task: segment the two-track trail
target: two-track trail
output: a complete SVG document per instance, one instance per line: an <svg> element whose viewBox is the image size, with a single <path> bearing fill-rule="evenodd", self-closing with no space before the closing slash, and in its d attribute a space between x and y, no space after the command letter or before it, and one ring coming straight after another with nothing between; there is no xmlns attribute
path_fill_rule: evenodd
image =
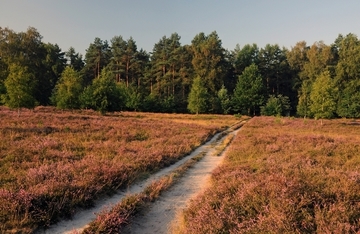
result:
<svg viewBox="0 0 360 234"><path fill-rule="evenodd" d="M37 232L38 234L79 233L86 228L87 224L96 218L96 214L107 208L109 208L119 202L128 195L141 192L147 186L152 182L164 176L168 175L189 160L203 152L205 156L185 173L177 182L161 195L159 199L153 203L133 219L129 225L125 228L124 233L169 233L169 226L176 214L186 207L186 204L197 194L206 188L212 171L220 164L223 159L225 151L219 156L214 155L218 147L226 137L231 134L236 135L239 129L234 128L222 133L218 133L210 140L176 163L152 175L147 179L130 186L126 191L120 191L112 197L104 198L96 203L92 209L82 210L76 213L71 220L62 221L45 230L41 230ZM245 122L243 121L240 126Z"/></svg>

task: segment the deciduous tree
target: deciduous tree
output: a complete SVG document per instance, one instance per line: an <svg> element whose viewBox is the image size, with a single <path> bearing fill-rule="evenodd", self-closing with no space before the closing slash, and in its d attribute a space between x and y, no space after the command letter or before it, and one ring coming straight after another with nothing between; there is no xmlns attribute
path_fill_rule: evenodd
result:
<svg viewBox="0 0 360 234"><path fill-rule="evenodd" d="M103 114L109 111L115 111L120 110L124 105L124 99L122 99L123 95L120 90L115 81L113 74L109 68L102 69L101 75L94 79L90 86L86 87L81 97L82 105L83 107L92 108L98 111Z"/></svg>
<svg viewBox="0 0 360 234"><path fill-rule="evenodd" d="M80 107L80 97L82 90L83 92L82 81L79 72L75 71L71 66L66 67L61 76L61 77L56 86L52 98L53 104L55 104L58 108L63 109L75 109Z"/></svg>
<svg viewBox="0 0 360 234"><path fill-rule="evenodd" d="M23 107L28 108L34 108L36 104L36 100L34 96L36 85L34 75L30 72L28 68L17 64L11 64L9 68L9 74L5 81L6 93L2 95L3 102L10 108L19 108Z"/></svg>
<svg viewBox="0 0 360 234"><path fill-rule="evenodd" d="M254 63L248 67L246 67L242 74L238 77L238 81L235 88L233 98L233 109L242 113L250 115L255 115L258 110L265 100L265 94L266 90L263 83L263 79L256 65Z"/></svg>
<svg viewBox="0 0 360 234"><path fill-rule="evenodd" d="M290 105L290 101L288 97L280 94L276 96L274 95L270 95L265 105L261 107L261 113L262 115L271 116L282 116L289 115L291 107Z"/></svg>
<svg viewBox="0 0 360 234"><path fill-rule="evenodd" d="M190 93L188 97L188 110L192 113L193 113L197 114L206 112L207 108L207 102L208 94L207 89L206 89L200 76L197 76L194 80L191 89Z"/></svg>
<svg viewBox="0 0 360 234"><path fill-rule="evenodd" d="M310 108L312 113L314 113L314 118L325 119L334 117L336 109L336 103L335 99L336 95L336 90L334 86L334 83L330 75L330 71L325 71L317 77L315 81L312 86L311 95L310 93L311 104Z"/></svg>

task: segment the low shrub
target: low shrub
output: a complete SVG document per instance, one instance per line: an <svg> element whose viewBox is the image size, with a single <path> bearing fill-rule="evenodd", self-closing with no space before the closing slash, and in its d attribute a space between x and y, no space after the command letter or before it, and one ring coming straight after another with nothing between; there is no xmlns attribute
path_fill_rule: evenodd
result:
<svg viewBox="0 0 360 234"><path fill-rule="evenodd" d="M360 173L358 172L360 164L360 144L359 126L352 125L346 120L325 120L322 125L317 120L285 119L276 123L272 117L255 117L246 124L233 141L226 156L224 164L215 170L212 177L212 187L192 201L190 207L184 211L182 218L183 222L176 230L180 233L358 233L360 229Z"/></svg>

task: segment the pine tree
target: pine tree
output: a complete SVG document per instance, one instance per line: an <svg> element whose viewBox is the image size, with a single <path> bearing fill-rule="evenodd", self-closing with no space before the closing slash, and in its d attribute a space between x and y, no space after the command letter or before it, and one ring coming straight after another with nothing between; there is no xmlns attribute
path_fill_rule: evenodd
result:
<svg viewBox="0 0 360 234"><path fill-rule="evenodd" d="M83 69L84 65L84 63L82 59L82 55L78 53L76 53L75 49L72 47L70 47L68 51L65 54L66 58L68 59L68 63L74 70L79 72L80 71Z"/></svg>

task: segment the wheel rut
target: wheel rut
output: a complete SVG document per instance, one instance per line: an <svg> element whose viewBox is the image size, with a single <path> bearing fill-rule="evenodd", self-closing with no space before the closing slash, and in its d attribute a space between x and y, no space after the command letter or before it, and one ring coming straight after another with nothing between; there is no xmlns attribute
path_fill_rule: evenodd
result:
<svg viewBox="0 0 360 234"><path fill-rule="evenodd" d="M144 180L130 186L125 190L120 190L113 196L103 198L96 202L94 208L78 211L71 220L62 221L52 226L45 230L40 230L35 233L42 234L61 234L65 233L69 234L80 233L85 229L90 222L96 218L96 214L115 205L128 195L141 192L148 185L164 176L168 175L192 158L202 153L206 153L204 157L187 171L177 182L166 191L163 192L160 197L142 212L132 219L131 223L121 232L124 233L135 234L146 233L170 233L170 225L173 221L177 213L184 209L189 201L200 192L206 188L212 171L221 163L226 153L226 149L218 156L216 156L219 146L226 137L230 135L236 135L239 129L246 121L242 121L228 130L216 134L207 142L196 149L190 154L174 164L161 170Z"/></svg>

